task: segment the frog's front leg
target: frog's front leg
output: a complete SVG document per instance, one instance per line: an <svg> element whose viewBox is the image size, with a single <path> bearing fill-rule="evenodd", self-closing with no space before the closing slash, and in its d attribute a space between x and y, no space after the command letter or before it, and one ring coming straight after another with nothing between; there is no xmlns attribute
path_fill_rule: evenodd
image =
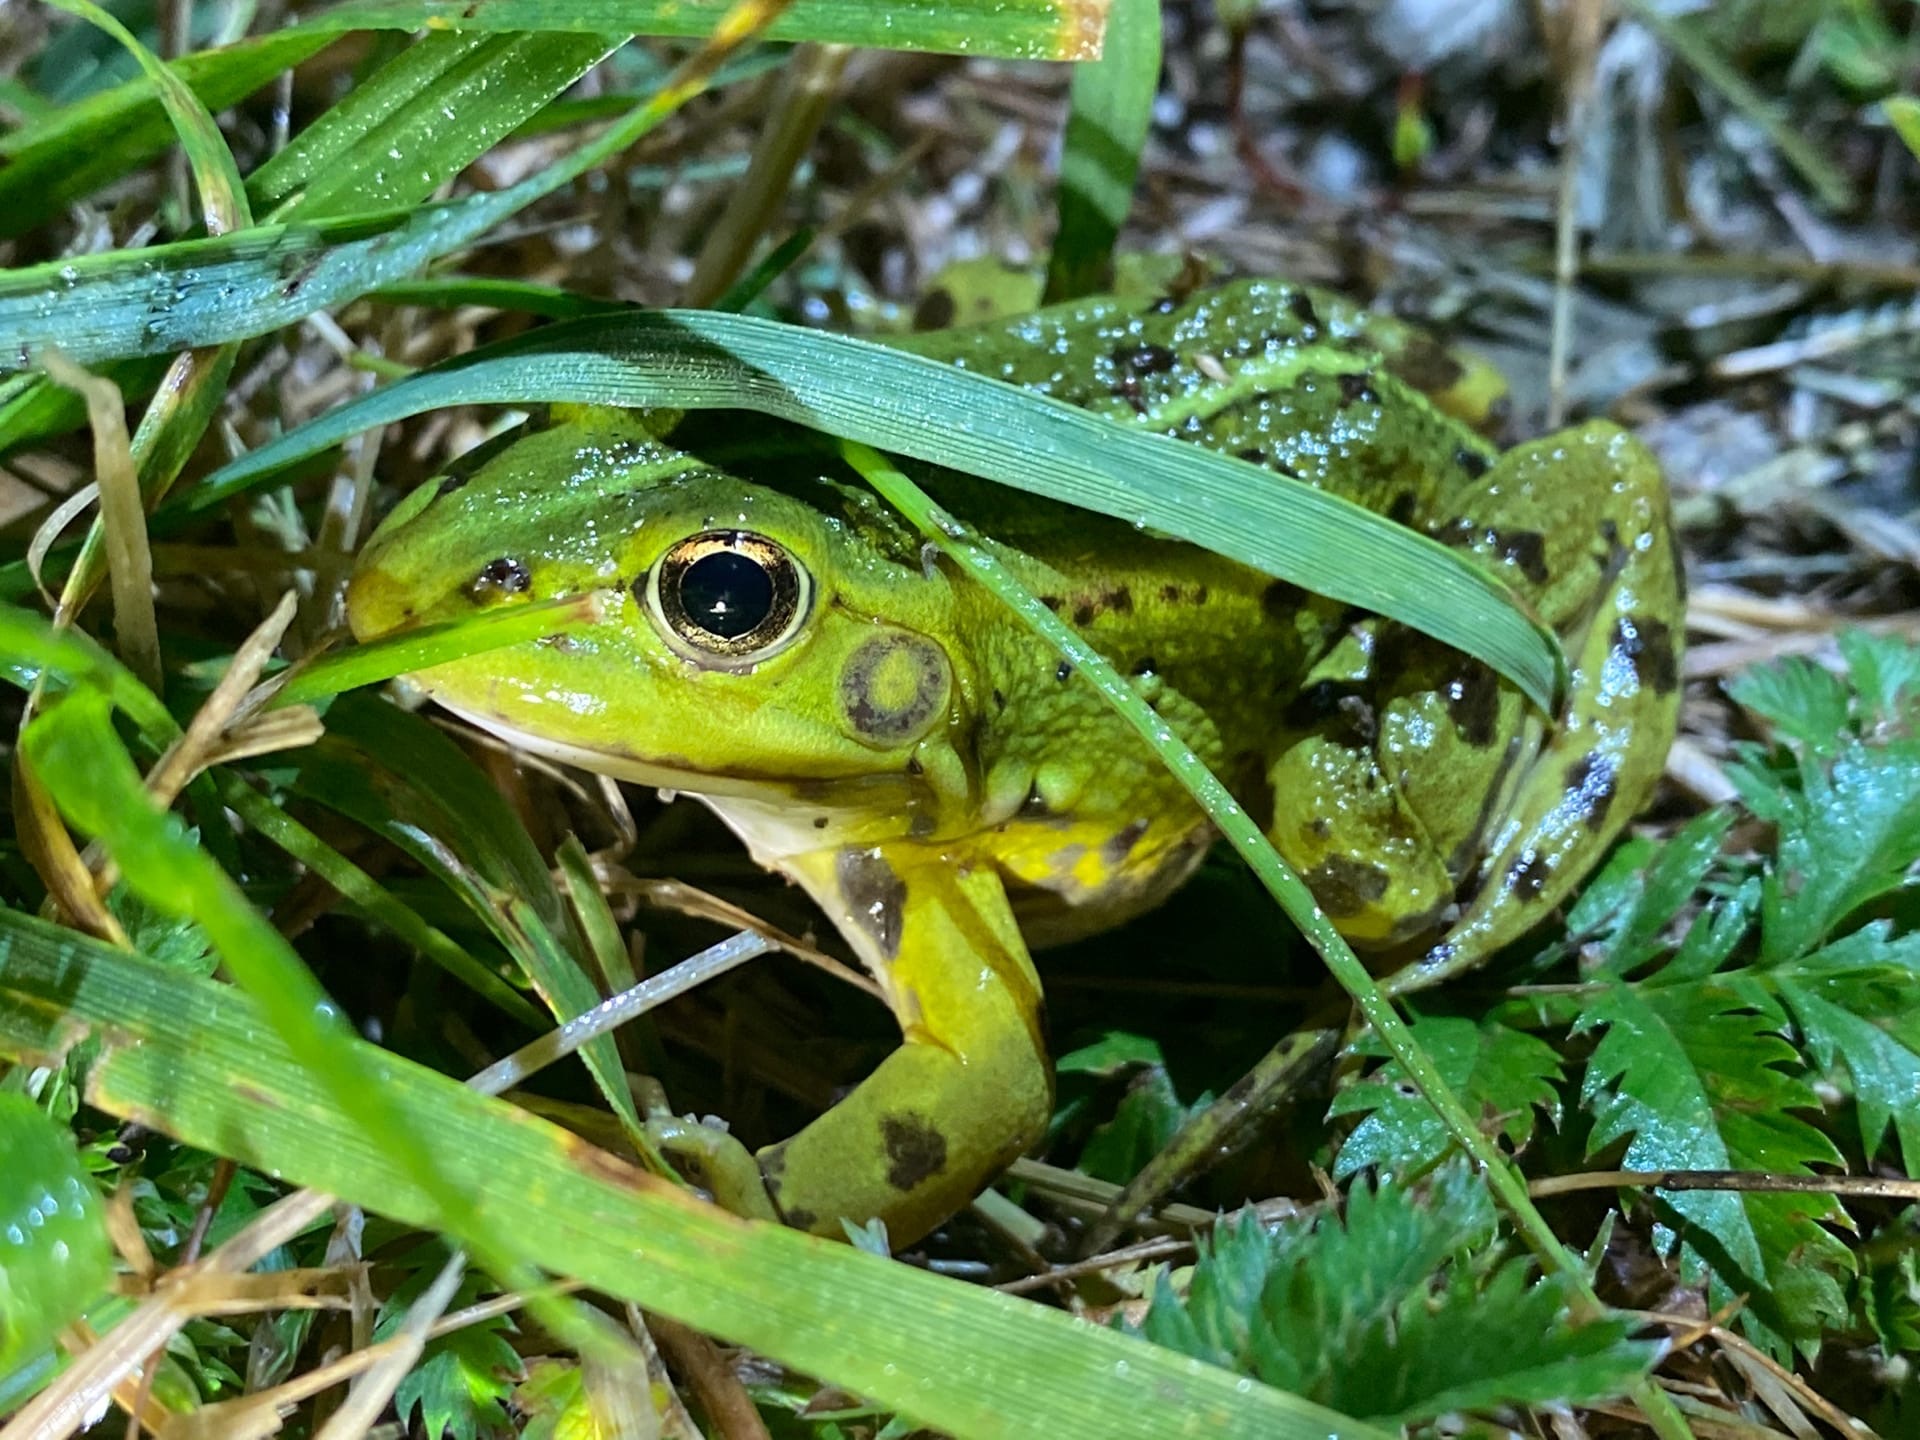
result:
<svg viewBox="0 0 1920 1440"><path fill-rule="evenodd" d="M994 1176L1039 1137L1051 1113L1051 1074L1039 1027L1040 985L996 872L930 846L901 842L788 857L781 865L816 898L872 971L901 1026L904 1042L852 1092L793 1137L758 1152L759 1168L776 1212L793 1226L836 1237L842 1221L883 1220L894 1244L911 1242L966 1205Z"/></svg>

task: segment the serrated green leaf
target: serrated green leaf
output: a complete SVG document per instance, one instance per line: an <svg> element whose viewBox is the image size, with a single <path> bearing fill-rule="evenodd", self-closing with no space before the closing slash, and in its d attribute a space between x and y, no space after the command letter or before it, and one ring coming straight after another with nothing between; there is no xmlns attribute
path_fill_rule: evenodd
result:
<svg viewBox="0 0 1920 1440"><path fill-rule="evenodd" d="M1211 1103L1211 1095L1201 1095L1191 1107L1182 1103L1164 1066L1155 1064L1142 1068L1116 1108L1113 1118L1094 1132L1082 1152L1078 1167L1089 1175L1118 1184L1129 1182L1149 1160L1167 1146L1188 1119Z"/></svg>
<svg viewBox="0 0 1920 1440"><path fill-rule="evenodd" d="M1498 1133L1516 1151L1531 1139L1541 1110L1558 1124L1558 1086L1562 1064L1552 1048L1536 1038L1493 1021L1479 1022L1457 1017L1419 1019L1411 1028L1446 1082L1469 1107L1498 1120ZM1444 1125L1398 1064L1393 1061L1336 1095L1329 1116L1366 1115L1341 1145L1333 1171L1338 1180L1371 1166L1405 1184L1425 1173L1454 1148ZM1367 1047L1366 1054L1384 1054L1377 1041Z"/></svg>
<svg viewBox="0 0 1920 1440"><path fill-rule="evenodd" d="M1792 964L1778 968L1769 976L1804 1034L1808 1050L1823 1069L1845 1064L1857 1107L1863 1152L1871 1160L1891 1126L1910 1173L1920 1168L1920 933L1891 938L1889 924L1879 921Z"/></svg>
<svg viewBox="0 0 1920 1440"><path fill-rule="evenodd" d="M51 1343L59 1330L104 1296L112 1270L112 1251L107 1232L104 1203L82 1165L70 1135L24 1095L0 1091L0 1375L25 1362Z"/></svg>
<svg viewBox="0 0 1920 1440"><path fill-rule="evenodd" d="M1851 699L1844 681L1805 657L1788 656L1765 665L1753 667L1727 684L1727 693L1738 705L1769 722L1783 738L1798 743L1817 755L1831 754L1847 731L1851 712Z"/></svg>
<svg viewBox="0 0 1920 1440"><path fill-rule="evenodd" d="M1656 1350L1626 1341L1627 1323L1616 1319L1570 1323L1571 1281L1528 1282L1529 1263L1519 1259L1496 1267L1448 1260L1490 1239L1494 1213L1483 1188L1459 1165L1443 1170L1423 1196L1394 1183L1353 1188L1344 1219L1326 1214L1261 1231L1247 1215L1218 1230L1196 1264L1184 1298L1161 1273L1140 1331L1160 1344L1392 1423L1409 1425L1448 1411L1495 1409L1503 1405L1572 1403L1626 1393L1644 1373Z"/></svg>
<svg viewBox="0 0 1920 1440"><path fill-rule="evenodd" d="M1654 850L1644 866L1637 888L1605 936L1603 970L1613 974L1627 974L1640 967L1659 952L1661 935L1683 907L1692 900L1715 861L1735 816L1729 809L1714 809L1696 817Z"/></svg>
<svg viewBox="0 0 1920 1440"><path fill-rule="evenodd" d="M394 1403L402 1419L410 1421L417 1411L420 1427L431 1440L476 1440L483 1434L505 1433L508 1418L504 1405L523 1373L522 1359L506 1337L513 1328L509 1318L498 1315L427 1340L420 1359L395 1388ZM375 1329L376 1342L398 1332L412 1306L431 1285L448 1252L444 1244L423 1245L409 1260L412 1271L384 1302ZM479 1301L489 1282L469 1269L446 1309L459 1309Z"/></svg>
<svg viewBox="0 0 1920 1440"><path fill-rule="evenodd" d="M1911 734L1920 715L1920 647L1903 637L1880 635L1860 629L1847 629L1837 635L1837 645L1847 663L1862 732L1890 729Z"/></svg>
<svg viewBox="0 0 1920 1440"><path fill-rule="evenodd" d="M1630 1170L1754 1170L1806 1176L1814 1165L1840 1166L1843 1158L1824 1134L1791 1112L1819 1108L1811 1088L1791 1073L1800 1057L1777 1032L1779 1019L1755 1012L1750 994L1723 980L1673 985L1614 983L1590 994L1574 1032L1605 1028L1582 1081L1582 1102L1595 1116L1587 1153L1591 1155L1627 1138L1622 1164ZM1741 1325L1769 1348L1816 1346L1824 1324L1846 1312L1837 1276L1851 1270L1851 1254L1821 1223L1849 1223L1832 1194L1769 1194L1723 1191L1655 1191L1660 1203L1675 1219L1685 1269L1709 1272L1714 1306L1745 1296Z"/></svg>
<svg viewBox="0 0 1920 1440"><path fill-rule="evenodd" d="M1762 906L1761 963L1776 964L1808 953L1859 907L1903 885L1920 848L1920 739L1872 746L1849 738L1827 763L1810 755L1802 758L1799 788L1791 789L1762 782L1750 769L1732 772L1753 811L1779 828L1777 856L1765 879Z"/></svg>

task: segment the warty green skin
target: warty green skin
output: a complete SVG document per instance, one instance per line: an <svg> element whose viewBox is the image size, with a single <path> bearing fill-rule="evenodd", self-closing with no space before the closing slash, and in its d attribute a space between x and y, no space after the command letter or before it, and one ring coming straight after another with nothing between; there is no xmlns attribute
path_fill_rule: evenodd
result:
<svg viewBox="0 0 1920 1440"><path fill-rule="evenodd" d="M1039 1133L1050 1105L1036 978L1025 945L1101 929L1155 903L1188 874L1210 838L1204 815L1102 701L996 600L950 573L870 495L790 447L756 463L755 444L782 445L765 422L693 420L663 442L633 413L579 410L495 447L409 498L368 542L348 599L361 638L490 606L603 589L610 597L602 623L548 642L475 657L416 677L437 698L481 724L558 759L703 796L764 863L806 886L879 981L907 1042L843 1103L755 1162L724 1136L660 1122L712 1186L823 1234L878 1215L903 1242L939 1222ZM1114 661L1230 785L1354 941L1451 972L1515 938L1567 895L1650 791L1675 728L1680 600L1661 477L1647 452L1617 427L1595 423L1499 455L1473 428L1492 393L1485 376L1414 332L1304 287L1252 280L1179 297L1091 301L902 344L1116 418L1225 451L1341 494L1464 548L1505 577L1565 639L1575 676L1566 711L1546 727L1493 672L1421 636L1135 527L950 473L922 476L944 504L985 531L1016 575ZM775 541L812 577L812 597L796 639L757 663L706 655L673 638L648 603L647 579L673 545L700 532L736 529Z"/></svg>

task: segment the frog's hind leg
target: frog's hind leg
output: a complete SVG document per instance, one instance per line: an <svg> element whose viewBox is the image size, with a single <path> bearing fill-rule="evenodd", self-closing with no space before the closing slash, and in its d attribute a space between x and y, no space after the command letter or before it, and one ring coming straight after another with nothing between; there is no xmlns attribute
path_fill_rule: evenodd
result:
<svg viewBox="0 0 1920 1440"><path fill-rule="evenodd" d="M908 842L790 857L785 867L816 897L871 967L901 1025L905 1043L837 1104L787 1141L758 1152L767 1191L781 1216L796 1227L839 1237L842 1221L884 1220L894 1244L910 1243L967 1204L993 1177L1040 1136L1051 1113L1051 1075L1039 1027L1040 987L998 876L990 866L965 867L944 854Z"/></svg>
<svg viewBox="0 0 1920 1440"><path fill-rule="evenodd" d="M1438 945L1385 983L1394 994L1419 989L1469 969L1517 938L1569 895L1652 792L1677 729L1684 594L1671 534L1666 486L1651 453L1629 434L1608 423L1596 422L1509 451L1477 487L1497 500L1499 524L1476 526L1472 496L1451 501L1460 520L1455 537L1514 582L1565 644L1572 675L1563 711L1532 759L1515 772L1514 787L1482 849L1486 858L1466 883L1465 908Z"/></svg>

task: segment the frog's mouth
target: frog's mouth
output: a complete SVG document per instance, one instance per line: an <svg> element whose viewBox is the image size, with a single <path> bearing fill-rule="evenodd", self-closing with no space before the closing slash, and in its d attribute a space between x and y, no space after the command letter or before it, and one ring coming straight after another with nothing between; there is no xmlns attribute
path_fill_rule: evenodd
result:
<svg viewBox="0 0 1920 1440"><path fill-rule="evenodd" d="M795 779L704 769L670 759L649 759L576 745L519 728L486 711L464 706L435 694L436 704L518 749L558 763L642 785L719 800L736 799L801 809L842 821L858 816L900 812L912 803L910 780L898 774L863 775L841 779Z"/></svg>

